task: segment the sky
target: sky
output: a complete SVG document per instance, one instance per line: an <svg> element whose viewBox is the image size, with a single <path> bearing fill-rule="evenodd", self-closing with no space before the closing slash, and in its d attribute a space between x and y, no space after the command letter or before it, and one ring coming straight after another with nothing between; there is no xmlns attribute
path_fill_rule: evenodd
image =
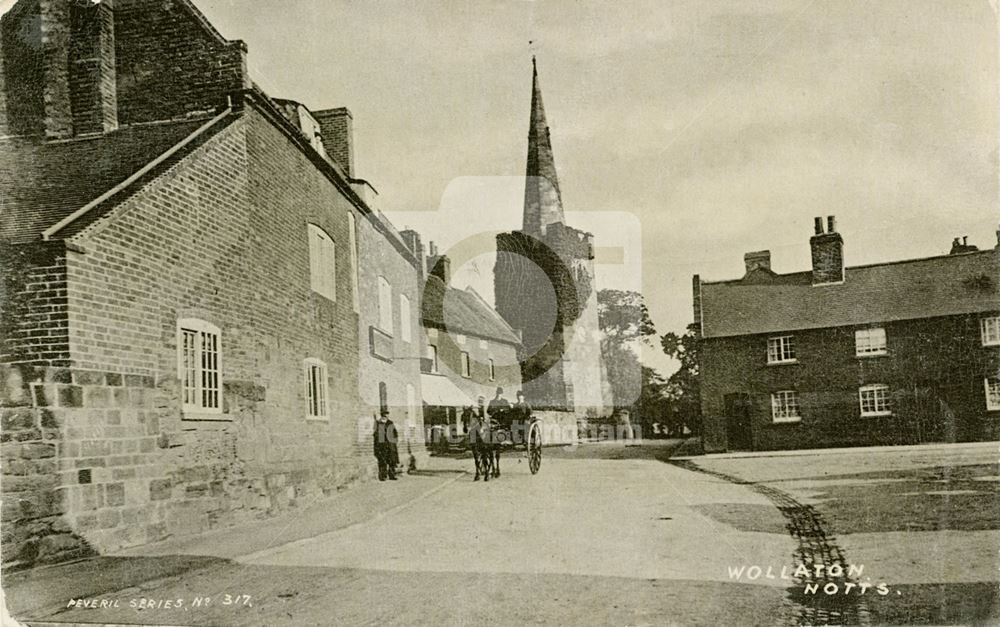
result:
<svg viewBox="0 0 1000 627"><path fill-rule="evenodd" d="M998 22L990 0L769 0L491 1L193 0L225 37L247 41L251 76L272 96L299 100L313 110L346 105L354 114L356 174L380 191L378 203L399 228L414 227L446 248L475 235L520 227L531 86L531 55L536 55L564 204L570 224L594 231L599 248L598 287L631 287L643 291L658 331L682 331L691 320L691 276L711 280L741 277L744 252L769 249L776 272L808 270L813 216L836 215L848 266L947 253L953 237L966 235L982 248L995 246L998 212ZM457 266L455 284L468 282L490 299L488 251Z"/></svg>

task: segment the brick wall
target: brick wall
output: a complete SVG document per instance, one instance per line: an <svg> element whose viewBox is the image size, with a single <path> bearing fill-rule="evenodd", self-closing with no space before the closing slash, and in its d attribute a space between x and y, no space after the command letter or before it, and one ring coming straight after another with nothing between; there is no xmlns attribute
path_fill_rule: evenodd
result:
<svg viewBox="0 0 1000 627"><path fill-rule="evenodd" d="M359 351L360 371L358 381L360 395L366 411L359 417L358 428L363 450L367 450L374 469L371 442L372 424L379 410L379 382L386 384L390 417L396 425L401 438L400 455L404 463L406 455L413 454L420 464L426 462L420 380L421 334L420 327L420 299L417 268L411 260L403 256L388 238L393 236L381 233L370 218L359 213L356 218L359 256L362 261L359 273ZM392 338L386 341L391 345L391 361L373 356L371 342L371 327L379 327L379 306L378 277L385 276L392 289L392 329L382 329ZM400 301L401 294L410 299L409 342L404 341L402 331L403 318ZM413 386L415 404L411 409L408 405L406 385ZM345 249L349 240L343 239Z"/></svg>
<svg viewBox="0 0 1000 627"><path fill-rule="evenodd" d="M986 412L983 378L995 375L1000 365L1000 351L981 345L978 316L957 316L885 323L889 355L882 357L855 357L854 326L794 332L798 364L766 365L767 335L705 339L702 344L701 382L706 452L727 450L725 396L743 392L750 394L753 447L759 450L862 445L901 444L929 441L989 440L998 438L997 412ZM890 385L894 415L885 417L860 417L858 387L875 383ZM800 423L772 424L770 393L782 390L797 390L802 416Z"/></svg>
<svg viewBox="0 0 1000 627"><path fill-rule="evenodd" d="M68 301L65 249L63 241L27 245L5 245L0 248L0 267L3 271L0 281L0 355L5 363L40 366L53 365L67 365L69 357Z"/></svg>
<svg viewBox="0 0 1000 627"><path fill-rule="evenodd" d="M188 0L117 0L114 5L118 95L118 117L122 124L181 117L198 112L210 111L225 104L227 95L250 86L250 80L246 68L246 48L242 41L228 41L221 37Z"/></svg>

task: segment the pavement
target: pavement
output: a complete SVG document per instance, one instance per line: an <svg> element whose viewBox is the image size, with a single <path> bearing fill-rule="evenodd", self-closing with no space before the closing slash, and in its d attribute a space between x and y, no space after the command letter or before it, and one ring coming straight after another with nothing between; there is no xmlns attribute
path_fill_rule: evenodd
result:
<svg viewBox="0 0 1000 627"><path fill-rule="evenodd" d="M111 556L8 575L3 583L11 613L31 625L82 623L182 625L475 624L762 624L997 624L997 528L997 445L877 452L859 449L840 454L670 460L680 441L648 441L639 446L605 443L546 449L540 474L531 475L522 456L504 457L501 478L487 483L471 481L471 459L434 459L427 471L393 482L365 484L267 521L142 547ZM888 594L805 595L804 585L830 583L830 578L794 576L789 572L802 562L862 567L862 572L836 581L887 585ZM70 599L90 599L94 609L71 606Z"/></svg>

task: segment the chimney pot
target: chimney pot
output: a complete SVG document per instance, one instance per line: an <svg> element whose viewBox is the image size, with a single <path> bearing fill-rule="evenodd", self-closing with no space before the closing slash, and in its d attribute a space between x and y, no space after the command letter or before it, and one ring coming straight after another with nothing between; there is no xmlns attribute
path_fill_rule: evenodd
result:
<svg viewBox="0 0 1000 627"><path fill-rule="evenodd" d="M818 235L823 234L823 221L821 217L815 217L814 222L815 234Z"/></svg>
<svg viewBox="0 0 1000 627"><path fill-rule="evenodd" d="M831 215L827 219L827 226L828 224L827 233L836 233L836 217Z"/></svg>

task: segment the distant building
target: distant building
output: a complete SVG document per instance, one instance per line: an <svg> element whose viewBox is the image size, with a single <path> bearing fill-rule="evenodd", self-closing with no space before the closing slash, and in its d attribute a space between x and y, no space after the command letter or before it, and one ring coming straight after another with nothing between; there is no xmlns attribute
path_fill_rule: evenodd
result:
<svg viewBox="0 0 1000 627"><path fill-rule="evenodd" d="M844 268L843 240L833 218L817 219L811 243L813 270L779 275L771 268L769 250L745 254L746 274L738 280L707 282L694 277L695 324L700 331L700 376L706 452L987 440L1000 438L1000 247L981 251L964 240L956 240L949 255Z"/></svg>
<svg viewBox="0 0 1000 627"><path fill-rule="evenodd" d="M294 102L270 100L249 79L243 42L225 40L189 1L122 0L98 3L21 0L0 21L0 190L3 196L0 224L0 397L4 564L60 560L94 549L106 551L260 517L288 508L371 473L370 420L384 403L417 449L420 440L418 282L420 258L370 205L362 182L354 178L348 114L343 109L312 113Z"/></svg>
<svg viewBox="0 0 1000 627"><path fill-rule="evenodd" d="M494 271L496 308L511 327L522 334L524 348L522 375L527 398L546 422L547 441L552 442L555 435L564 441L575 441L577 421L606 414L611 406L610 390L601 351L595 278L593 235L569 226L565 222L560 190L536 67L533 60L533 77L523 222L523 230L497 235L497 259Z"/></svg>
<svg viewBox="0 0 1000 627"><path fill-rule="evenodd" d="M493 399L497 387L504 387L504 397L513 403L522 386L519 358L521 350L520 337L494 309L472 287L462 290L450 287L450 259L439 254L431 242L427 265L429 272L424 291L422 320L426 337L425 351L422 363L422 383L427 426L447 426L452 435L463 435L469 426L462 421L462 410Z"/></svg>

